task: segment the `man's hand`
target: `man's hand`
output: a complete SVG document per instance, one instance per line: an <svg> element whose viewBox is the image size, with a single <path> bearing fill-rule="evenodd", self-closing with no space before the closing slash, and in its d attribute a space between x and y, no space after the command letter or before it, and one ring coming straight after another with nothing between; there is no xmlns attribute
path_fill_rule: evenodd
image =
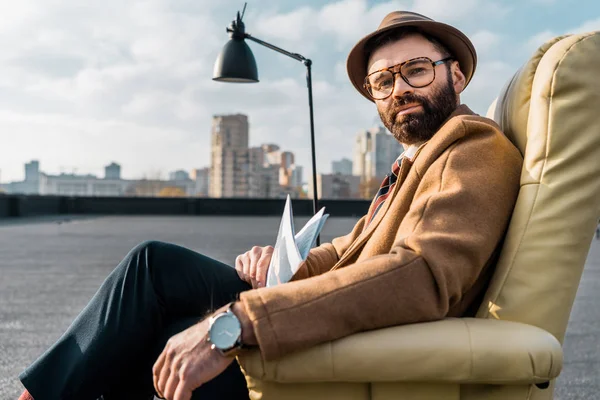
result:
<svg viewBox="0 0 600 400"><path fill-rule="evenodd" d="M255 246L252 249L245 253L240 255L236 258L235 267L236 270L241 279L252 285L254 289L265 286L267 273L270 262L273 252L273 246L267 246L263 247Z"/></svg>
<svg viewBox="0 0 600 400"><path fill-rule="evenodd" d="M207 340L209 323L208 318L201 322L170 338L155 364L153 368L153 376L154 386L159 396L169 400L190 400L193 390L217 376L227 368L233 361L235 357L225 357L216 350L211 349L210 344Z"/></svg>

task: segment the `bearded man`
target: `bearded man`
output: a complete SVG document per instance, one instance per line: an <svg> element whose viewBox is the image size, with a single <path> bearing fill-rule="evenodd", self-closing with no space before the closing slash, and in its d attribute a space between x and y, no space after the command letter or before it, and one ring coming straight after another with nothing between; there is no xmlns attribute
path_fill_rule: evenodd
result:
<svg viewBox="0 0 600 400"><path fill-rule="evenodd" d="M233 357L245 347L258 347L265 361L276 359L289 353L366 330L474 314L487 283L518 192L522 157L493 121L476 115L460 102L460 94L471 80L476 64L476 53L469 39L457 29L415 13L394 12L386 16L377 30L359 41L349 54L347 65L350 80L362 95L374 102L385 126L406 149L393 165L371 205L368 214L361 218L350 233L314 248L291 282L270 288L263 287L273 248L256 247L236 259L236 270L182 247L158 242L144 243L133 249L103 283L98 292L61 339L19 377L27 389L21 398L50 399L147 399L155 393L166 399L248 398L245 381Z"/></svg>

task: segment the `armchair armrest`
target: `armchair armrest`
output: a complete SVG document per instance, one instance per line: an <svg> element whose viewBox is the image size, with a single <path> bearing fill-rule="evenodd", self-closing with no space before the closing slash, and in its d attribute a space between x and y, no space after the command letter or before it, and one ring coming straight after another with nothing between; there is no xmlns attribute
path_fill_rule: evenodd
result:
<svg viewBox="0 0 600 400"><path fill-rule="evenodd" d="M356 334L283 357L278 360L267 362L263 360L259 351L252 351L239 357L239 361L246 374L258 379L283 383L300 382L441 382L495 384L532 384L550 381L559 375L563 362L561 345L555 337L542 329L526 324L501 320L466 318L451 318L439 321L393 327Z"/></svg>

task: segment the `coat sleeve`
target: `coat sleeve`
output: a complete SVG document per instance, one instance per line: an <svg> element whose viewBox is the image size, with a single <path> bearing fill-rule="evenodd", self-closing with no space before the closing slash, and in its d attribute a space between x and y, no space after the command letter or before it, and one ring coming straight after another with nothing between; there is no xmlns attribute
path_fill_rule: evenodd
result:
<svg viewBox="0 0 600 400"><path fill-rule="evenodd" d="M498 133L466 136L447 148L424 173L407 215L399 225L395 240L389 253L376 256L320 275L271 288L243 292L240 297L252 321L262 355L265 360L277 359L285 354L362 331L397 325L441 319L473 284L501 239L511 214L519 187L519 178L522 159L516 150Z"/></svg>

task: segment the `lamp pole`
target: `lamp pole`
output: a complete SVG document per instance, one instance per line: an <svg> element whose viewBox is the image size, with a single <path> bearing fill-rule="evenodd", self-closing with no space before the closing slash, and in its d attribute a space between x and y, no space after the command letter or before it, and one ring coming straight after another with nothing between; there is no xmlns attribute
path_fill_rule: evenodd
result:
<svg viewBox="0 0 600 400"><path fill-rule="evenodd" d="M247 33L244 33L244 38L255 42L303 63L307 67L306 79L308 91L308 97L310 121L311 145L312 166L313 206L313 213L316 213L318 208L318 201L316 167L315 142L314 127L314 114L312 88L312 61L297 53L292 53L256 38ZM229 28L227 28L228 33L233 31Z"/></svg>
<svg viewBox="0 0 600 400"><path fill-rule="evenodd" d="M215 76L213 80L235 82L258 82L255 62L250 50L246 45L242 45L243 41L247 39L301 62L307 67L306 82L308 90L308 97L310 121L312 170L313 213L316 213L318 208L318 200L316 166L315 140L314 127L314 115L312 85L312 61L297 53L293 53L259 39L245 32L245 26L242 20L246 5L245 3L241 17L238 11L237 17L226 30L229 34L234 46L224 48L223 52L219 57L215 66ZM236 65L244 62L254 64L247 67ZM320 235L317 238L317 247L320 243Z"/></svg>

